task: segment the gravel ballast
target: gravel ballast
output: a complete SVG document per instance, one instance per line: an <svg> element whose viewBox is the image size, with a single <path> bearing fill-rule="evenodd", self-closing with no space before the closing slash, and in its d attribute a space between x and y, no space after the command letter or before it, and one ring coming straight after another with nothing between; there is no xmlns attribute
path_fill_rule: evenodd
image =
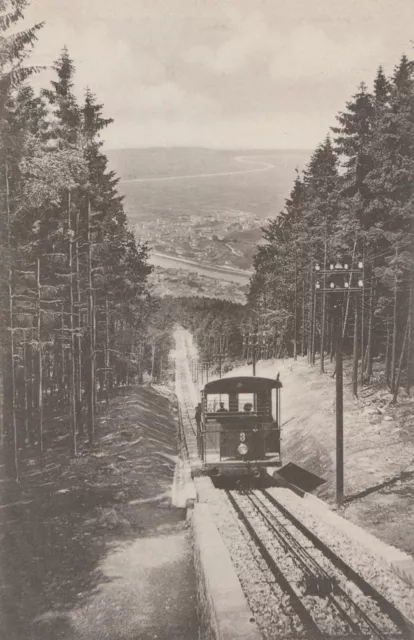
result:
<svg viewBox="0 0 414 640"><path fill-rule="evenodd" d="M262 634L265 639L274 640L281 638L295 638L304 636L304 627L292 607L289 598L277 583L274 577L263 560L256 546L238 518L225 493L211 486L210 490L205 482L203 489L203 499L208 502L216 525L228 549L234 566L253 615Z"/></svg>
<svg viewBox="0 0 414 640"><path fill-rule="evenodd" d="M414 621L414 589L393 573L384 568L375 556L368 553L366 549L356 541L351 539L340 529L321 520L312 510L308 503L287 489L272 488L267 491L272 495L299 520L314 533L353 569L357 572L383 596L393 604L407 618L412 622Z"/></svg>

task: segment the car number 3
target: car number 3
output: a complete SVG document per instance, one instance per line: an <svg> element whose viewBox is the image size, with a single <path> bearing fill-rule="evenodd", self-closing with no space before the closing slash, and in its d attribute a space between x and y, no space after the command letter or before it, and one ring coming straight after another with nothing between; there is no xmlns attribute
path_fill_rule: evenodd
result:
<svg viewBox="0 0 414 640"><path fill-rule="evenodd" d="M245 433L243 432L241 432L240 435L240 441L243 442L245 441L246 437Z"/></svg>

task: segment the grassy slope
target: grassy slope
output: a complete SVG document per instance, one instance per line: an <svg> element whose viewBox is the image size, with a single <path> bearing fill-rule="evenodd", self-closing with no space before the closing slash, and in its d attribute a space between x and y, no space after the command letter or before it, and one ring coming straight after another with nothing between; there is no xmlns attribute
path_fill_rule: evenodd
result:
<svg viewBox="0 0 414 640"><path fill-rule="evenodd" d="M184 544L183 510L171 509L170 494L177 452L175 411L170 398L151 388L127 389L111 401L108 410L101 406L99 425L100 449L91 453L85 447L76 459L69 460L62 436L54 437L46 456L46 467L42 471L30 455L24 460L21 486L2 479L0 486L0 572L2 579L0 598L1 637L8 640L87 639L107 637L101 623L111 631L113 637L135 638L142 626L135 626L136 608L133 594L143 587L139 581L147 579L130 570L117 577L122 586L125 607L131 601L130 610L118 606L116 585L110 585L111 562L109 552L117 550L113 562L123 563L122 549L128 549L137 538L156 535L156 531L172 530L181 548ZM124 635L122 626L129 616L132 636ZM100 620L89 626L98 609ZM54 434L58 434L63 427L53 424Z"/></svg>

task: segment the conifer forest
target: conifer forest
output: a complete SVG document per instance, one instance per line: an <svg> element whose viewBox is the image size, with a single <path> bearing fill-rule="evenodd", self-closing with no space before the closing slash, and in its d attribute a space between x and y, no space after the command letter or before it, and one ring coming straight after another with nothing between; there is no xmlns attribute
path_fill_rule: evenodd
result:
<svg viewBox="0 0 414 640"><path fill-rule="evenodd" d="M67 441L72 456L76 456L79 438L95 446L97 401L106 399L134 376L141 376L145 356L146 325L153 305L145 281L152 268L147 263L148 248L137 241L128 227L122 201L117 191L117 177L109 169L99 136L112 120L103 116L103 107L90 89L86 90L83 104L78 104L73 93L74 66L66 48L54 65L55 80L36 97L29 80L38 69L28 66L27 58L42 23L22 32L12 29L22 16L25 0L6 3L8 10L2 17L0 49L1 167L1 339L3 366L3 437L9 476L19 479L19 451L27 447L37 450L39 464L43 464L46 441L45 425L58 415L65 416L68 436Z"/></svg>
<svg viewBox="0 0 414 640"><path fill-rule="evenodd" d="M349 288L338 305L345 352L353 357L353 387L355 395L359 384L368 383L373 376L373 361L379 359L381 375L396 399L402 383L409 394L413 379L412 319L413 315L414 179L414 64L404 55L395 67L392 77L386 77L380 66L371 90L363 83L337 116L337 124L314 152L303 174L298 174L284 210L263 229L267 243L257 249L248 301L260 328L276 333L289 356L307 355L310 363L315 364L316 353L320 355L318 364L323 373L325 359L335 352L334 328L335 304L327 289L327 271L339 267L350 269L348 279L338 284ZM350 290L360 287L361 291L353 296Z"/></svg>
<svg viewBox="0 0 414 640"><path fill-rule="evenodd" d="M335 265L349 265L349 290L341 297L340 320L345 355L353 359L353 393L379 375L397 399L400 388L409 393L413 383L414 237L414 63L404 54L389 78L380 66L371 89L363 82L338 115L337 124L315 150L304 172L298 172L285 208L263 227L264 242L257 247L246 306L200 298L159 300L151 295L148 277L152 269L148 261L149 247L135 238L128 225L117 177L109 168L100 136L112 122L93 90L93 79L80 104L74 94L74 64L66 47L54 64L54 80L37 95L30 83L38 68L30 66L30 53L43 24L19 32L18 28L27 0L1 0L0 45L0 286L3 419L2 437L9 477L19 480L19 457L26 448L36 453L39 466L43 464L56 416L64 416L67 450L75 457L80 444L93 447L97 444L96 418L100 405L132 380L141 382L144 373L159 377L171 342L171 327L178 321L193 331L204 358L214 357L217 348L230 357L248 357L247 332L263 335L259 357L306 357L323 372L326 360L335 354L335 320L338 309L326 288L327 274L317 275ZM221 335L224 345L211 346L208 335Z"/></svg>

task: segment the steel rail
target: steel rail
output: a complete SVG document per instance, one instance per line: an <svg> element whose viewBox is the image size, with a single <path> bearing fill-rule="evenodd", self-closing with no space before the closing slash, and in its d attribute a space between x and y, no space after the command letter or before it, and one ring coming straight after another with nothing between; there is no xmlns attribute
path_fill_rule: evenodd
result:
<svg viewBox="0 0 414 640"><path fill-rule="evenodd" d="M243 492L243 495L247 496L251 503L256 509L261 518L265 520L271 530L276 536L283 547L288 550L293 557L298 561L301 566L304 573L311 577L331 579L329 575L287 529L266 506L259 500L255 494ZM360 637L364 635L360 627L345 611L331 595L326 598L332 606L337 610L352 631L354 636L356 635ZM379 629L373 628L375 635L383 640L387 640ZM265 514L260 507L266 509L269 513L269 517ZM364 612L357 609L359 615L364 618ZM253 498L256 498L260 506L253 502ZM369 620L364 620L370 627ZM318 595L320 594L305 594L303 595ZM351 605L357 608L351 600ZM276 527L271 520L272 519L276 523Z"/></svg>
<svg viewBox="0 0 414 640"><path fill-rule="evenodd" d="M272 505L276 507L285 517L329 559L335 567L339 569L345 576L349 580L357 585L364 594L376 602L382 612L390 618L403 634L403 637L409 640L414 637L414 626L403 615L396 607L383 596L359 574L343 560L325 543L305 525L292 514L272 495L264 488L262 492Z"/></svg>
<svg viewBox="0 0 414 640"><path fill-rule="evenodd" d="M294 610L303 624L305 629L313 640L327 640L329 636L325 634L321 633L320 629L290 583L280 569L255 530L247 517L229 490L225 490L227 497L250 535L271 572L275 577L281 587L290 598L290 602Z"/></svg>
<svg viewBox="0 0 414 640"><path fill-rule="evenodd" d="M285 525L276 518L275 516L259 498L249 489L240 492L241 494L248 498L258 513L266 522L278 539L281 545L294 556L306 574L312 577L327 577L326 572L321 568L313 557L309 555L307 551L294 537L287 529ZM264 508L269 513L268 517L263 511ZM276 522L276 527L270 519L270 518Z"/></svg>
<svg viewBox="0 0 414 640"><path fill-rule="evenodd" d="M328 597L329 602L337 609L353 631L358 634L362 633L361 629L358 625L337 601L336 596L340 596L354 609L357 615L372 631L377 637L383 640L387 640L389 636L378 627L363 610L358 604L354 602L347 592L339 585L339 584L335 584L335 595L330 594ZM308 551L297 541L292 533L285 526L255 494L254 496L263 508L267 511L278 527L282 529L285 535L290 541L289 548L294 550L291 552L298 558L302 565L306 566L308 571L312 571L312 568L305 564L301 556L303 556L315 570L314 576L317 577L321 576L328 579L332 579L329 574ZM276 528L271 523L270 525L276 534ZM265 518L267 518L258 508L259 513ZM278 534L282 539L284 538Z"/></svg>

